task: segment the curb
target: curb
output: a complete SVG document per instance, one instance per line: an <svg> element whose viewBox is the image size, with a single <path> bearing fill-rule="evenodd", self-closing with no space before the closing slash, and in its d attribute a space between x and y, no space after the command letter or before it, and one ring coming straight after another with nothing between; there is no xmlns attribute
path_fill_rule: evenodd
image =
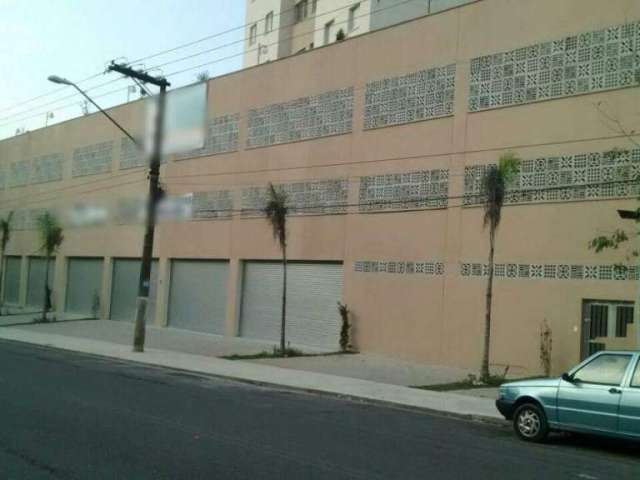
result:
<svg viewBox="0 0 640 480"><path fill-rule="evenodd" d="M232 375L217 374L195 371L182 368L156 364L134 359L124 359L105 354L84 352L50 344L33 343L26 340L0 338L0 341L22 344L26 344L45 349L69 352L86 357L98 359L105 359L124 364L132 364L184 374L205 379L221 379L255 386L275 388L281 390L304 394L316 395L331 398L345 400L355 403L376 406L417 413L427 414L439 417L479 423L500 427L508 426L508 422L502 419L476 414L449 412L426 407L411 405L385 400L374 399L361 396L304 387L299 387L288 385L284 385L273 382L249 379Z"/></svg>

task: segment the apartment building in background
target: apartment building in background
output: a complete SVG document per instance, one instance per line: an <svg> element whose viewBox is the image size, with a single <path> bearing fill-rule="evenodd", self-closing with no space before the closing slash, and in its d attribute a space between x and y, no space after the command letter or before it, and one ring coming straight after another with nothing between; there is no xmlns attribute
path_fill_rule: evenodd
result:
<svg viewBox="0 0 640 480"><path fill-rule="evenodd" d="M617 209L636 210L639 195L640 148L619 129L638 132L640 64L640 3L635 0L479 0L280 59L208 80L208 134L204 149L167 159L161 168L161 184L181 215L163 217L156 230L149 322L155 326L278 342L282 275L279 248L261 211L269 181L286 190L289 199L287 337L291 344L336 351L340 324L337 301L347 304L352 316L354 345L361 351L443 365L479 368L482 351L489 232L483 227L483 171L509 151L523 160L508 192L496 243L491 359L493 369L523 376L540 373L540 330L545 323L552 329L552 370L558 373L597 349L640 347L640 330L634 304L640 272L620 250L597 253L587 247L591 238L623 227L631 233L634 227L618 217ZM45 210L55 211L63 221L65 240L50 269L56 311L132 322L143 232L137 214L143 207L147 183L145 162L112 124L96 113L0 141L0 215L14 210L14 229L4 262L3 300L15 308L40 308L45 266L34 221ZM143 124L142 100L108 110L126 128ZM284 2L255 1L274 13L270 34L276 38ZM307 15L318 15L327 3L307 6Z"/></svg>
<svg viewBox="0 0 640 480"><path fill-rule="evenodd" d="M374 30L398 24L411 19L440 12L476 0L364 0L360 1L348 0L246 0L246 23L244 65L245 68L334 43L340 38L350 38Z"/></svg>

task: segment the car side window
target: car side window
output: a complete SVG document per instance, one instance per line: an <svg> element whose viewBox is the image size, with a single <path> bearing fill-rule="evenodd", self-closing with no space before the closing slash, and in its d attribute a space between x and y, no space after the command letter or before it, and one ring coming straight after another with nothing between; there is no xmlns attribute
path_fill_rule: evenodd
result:
<svg viewBox="0 0 640 480"><path fill-rule="evenodd" d="M635 372L632 378L631 383L630 385L633 387L640 388L640 360L639 360L636 365Z"/></svg>
<svg viewBox="0 0 640 480"><path fill-rule="evenodd" d="M631 358L631 355L604 354L597 357L574 373L573 378L577 381L585 383L607 385L615 386L620 385Z"/></svg>

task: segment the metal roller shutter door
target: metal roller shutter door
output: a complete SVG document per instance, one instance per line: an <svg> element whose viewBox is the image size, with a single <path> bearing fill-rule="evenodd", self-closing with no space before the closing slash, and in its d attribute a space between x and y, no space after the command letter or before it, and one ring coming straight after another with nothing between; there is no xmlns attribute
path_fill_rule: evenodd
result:
<svg viewBox="0 0 640 480"><path fill-rule="evenodd" d="M173 260L171 267L171 280L168 323L170 327L216 334L225 334L227 294L228 261L190 260Z"/></svg>
<svg viewBox="0 0 640 480"><path fill-rule="evenodd" d="M5 280L4 291L4 301L9 304L18 304L20 301L20 287L21 265L21 257L7 256L5 262L5 269L4 276Z"/></svg>
<svg viewBox="0 0 640 480"><path fill-rule="evenodd" d="M312 346L336 351L338 347L340 320L336 303L342 299L343 271L342 264L334 263L305 263L297 262L288 264L287 297L287 343ZM271 262L246 262L244 269L244 277L240 335L246 337L274 341L279 341L280 327L282 268L281 263Z"/></svg>
<svg viewBox="0 0 640 480"><path fill-rule="evenodd" d="M44 294L46 262L45 258L41 257L29 257L27 296L27 305L31 307L36 307L42 309L44 298ZM51 258L49 262L48 286L53 289L55 274L55 259Z"/></svg>
<svg viewBox="0 0 640 480"><path fill-rule="evenodd" d="M140 259L126 258L128 259L119 258L121 259L114 259L111 292L111 297L110 318L114 320L134 322L135 318L137 295L141 263ZM158 261L153 260L151 270L151 279L148 308L146 318L146 324L153 324L155 319L155 313L158 271Z"/></svg>
<svg viewBox="0 0 640 480"><path fill-rule="evenodd" d="M66 305L65 310L72 313L87 315L92 315L93 306L95 295L100 296L101 292L103 263L103 258L71 258L68 262L67 282Z"/></svg>

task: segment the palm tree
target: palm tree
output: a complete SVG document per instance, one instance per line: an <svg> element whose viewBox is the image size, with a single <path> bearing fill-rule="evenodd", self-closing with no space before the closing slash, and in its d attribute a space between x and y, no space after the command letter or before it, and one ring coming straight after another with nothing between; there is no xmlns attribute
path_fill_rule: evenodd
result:
<svg viewBox="0 0 640 480"><path fill-rule="evenodd" d="M42 244L41 249L45 254L45 272L44 291L43 308L41 322L47 322L47 314L51 306L51 300L50 295L51 289L48 284L49 271L49 267L51 256L58 250L64 239L63 230L56 216L47 211L37 218L37 224L40 237Z"/></svg>
<svg viewBox="0 0 640 480"><path fill-rule="evenodd" d="M491 315L493 288L495 240L498 227L500 223L506 188L519 169L520 159L511 153L506 153L500 157L498 165L490 165L484 173L483 185L485 197L484 202L484 228L489 227L489 250L488 277L486 293L486 306L484 330L484 348L480 375L482 380L486 381L490 378L489 361L491 326Z"/></svg>
<svg viewBox="0 0 640 480"><path fill-rule="evenodd" d="M0 252L1 256L0 261L0 292L2 289L2 280L3 274L2 270L4 262L5 257L5 253L7 245L10 239L11 229L11 222L13 215L13 211L10 211L5 219L0 219ZM0 298L0 314L2 314L1 308L3 304L3 298Z"/></svg>
<svg viewBox="0 0 640 480"><path fill-rule="evenodd" d="M271 182L268 187L268 199L263 211L266 218L272 228L274 238L278 243L282 252L283 281L281 319L280 354L286 356L285 341L286 319L286 300L287 278L287 256L286 252L287 244L286 221L288 212L286 191L280 189L276 189Z"/></svg>

